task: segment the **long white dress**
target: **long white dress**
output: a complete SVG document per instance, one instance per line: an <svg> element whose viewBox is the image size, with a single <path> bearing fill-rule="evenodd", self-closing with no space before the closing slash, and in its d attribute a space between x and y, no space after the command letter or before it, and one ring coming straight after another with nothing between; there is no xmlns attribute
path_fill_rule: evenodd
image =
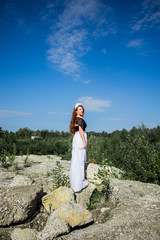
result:
<svg viewBox="0 0 160 240"><path fill-rule="evenodd" d="M74 135L72 145L72 155L70 173L70 181L71 187L74 192L78 192L82 190L84 188L88 186L88 182L85 178L85 167L86 159L87 155L85 147L84 149L84 144L79 132L78 130ZM87 144L87 134L84 130L84 134L86 142Z"/></svg>

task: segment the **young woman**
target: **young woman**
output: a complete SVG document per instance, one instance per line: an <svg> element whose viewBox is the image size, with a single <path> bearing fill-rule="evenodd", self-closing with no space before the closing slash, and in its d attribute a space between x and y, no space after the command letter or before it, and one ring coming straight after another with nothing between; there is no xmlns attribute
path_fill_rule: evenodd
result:
<svg viewBox="0 0 160 240"><path fill-rule="evenodd" d="M71 187L74 192L79 192L84 188L88 186L88 182L85 178L85 167L86 159L87 139L87 135L84 129L88 126L87 125L83 118L84 113L84 109L81 103L77 103L74 108L74 110L72 114L72 118L70 124L70 130L74 135L72 145L72 155L70 173L70 179Z"/></svg>

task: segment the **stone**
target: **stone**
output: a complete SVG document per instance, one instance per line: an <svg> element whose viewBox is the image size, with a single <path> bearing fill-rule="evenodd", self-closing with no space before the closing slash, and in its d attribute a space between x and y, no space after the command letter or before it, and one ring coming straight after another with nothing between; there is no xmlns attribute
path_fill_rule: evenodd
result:
<svg viewBox="0 0 160 240"><path fill-rule="evenodd" d="M14 240L34 240L38 239L36 238L38 231L34 229L24 228L26 229L16 228L11 232L11 239Z"/></svg>
<svg viewBox="0 0 160 240"><path fill-rule="evenodd" d="M106 207L104 207L100 209L101 213L103 213L107 211L110 211L110 208Z"/></svg>
<svg viewBox="0 0 160 240"><path fill-rule="evenodd" d="M45 195L42 199L43 206L45 207L45 208L49 213L65 204L71 201L71 202L75 202L74 195L73 191L69 188L65 187L61 187L57 189L52 193L47 195Z"/></svg>
<svg viewBox="0 0 160 240"><path fill-rule="evenodd" d="M8 188L10 184L13 180L15 176L15 173L11 172L8 172L6 169L0 168L0 195L4 193L4 191Z"/></svg>
<svg viewBox="0 0 160 240"><path fill-rule="evenodd" d="M1 211L0 218L0 226L8 226L14 223L20 223L32 216L37 210L39 203L41 200L42 195L43 191L42 187L34 185L30 186L19 186L10 188L0 196L0 213Z"/></svg>
<svg viewBox="0 0 160 240"><path fill-rule="evenodd" d="M33 184L33 180L30 178L26 176L22 175L16 175L10 185L10 187L18 186L22 186L31 185Z"/></svg>
<svg viewBox="0 0 160 240"><path fill-rule="evenodd" d="M82 190L80 193L76 193L75 196L76 194L76 202L80 204L85 208L90 204L90 199L93 193L96 188L96 186L94 184L90 183L89 183L88 187Z"/></svg>
<svg viewBox="0 0 160 240"><path fill-rule="evenodd" d="M46 221L46 225L42 231L38 233L37 238L37 240L47 240L52 239L60 235L68 233L70 229L68 223L64 220L59 218L55 218L53 214L54 213L51 213L48 218L47 223Z"/></svg>
<svg viewBox="0 0 160 240"><path fill-rule="evenodd" d="M124 240L138 240L142 239L149 240L153 239L157 240L160 239L160 186L155 184L144 183L136 181L122 180L114 179L110 179L111 183L110 183L112 190L112 195L109 202L116 205L110 211L109 217L105 223L100 223L88 226L85 228L76 230L71 232L66 236L62 236L61 239L57 238L56 240L80 240L84 239L101 240L109 240L113 239Z"/></svg>
<svg viewBox="0 0 160 240"><path fill-rule="evenodd" d="M101 179L100 179L96 176L98 172L99 171L97 170L102 168L98 165L93 163L90 163L87 167L86 172L86 176L88 181L96 185L100 185L102 183Z"/></svg>
<svg viewBox="0 0 160 240"><path fill-rule="evenodd" d="M103 169L103 167L97 164L91 163L89 163L86 169L86 176L88 181L96 185L100 185L102 182L102 180L97 177L98 169ZM115 178L116 175L119 179L122 173L123 172L119 169L114 167L106 166L106 170L108 171L108 177L111 178Z"/></svg>
<svg viewBox="0 0 160 240"><path fill-rule="evenodd" d="M87 224L93 222L93 220L91 212L90 212L84 208L79 204L77 203L70 202L66 204L59 208L53 212L53 216L56 218L60 218L66 221L72 228L76 226L82 226Z"/></svg>

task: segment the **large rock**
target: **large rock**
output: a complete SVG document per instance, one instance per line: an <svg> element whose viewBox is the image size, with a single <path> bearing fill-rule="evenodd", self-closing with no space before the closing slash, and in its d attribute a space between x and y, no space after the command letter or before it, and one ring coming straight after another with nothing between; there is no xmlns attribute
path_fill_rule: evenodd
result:
<svg viewBox="0 0 160 240"><path fill-rule="evenodd" d="M31 185L33 184L33 180L30 178L26 176L22 175L16 175L10 185L10 187L18 186L22 186Z"/></svg>
<svg viewBox="0 0 160 240"><path fill-rule="evenodd" d="M80 229L73 231L66 236L62 236L61 239L57 238L57 240L73 240L73 239L80 240L84 239L101 240L109 240L113 239L122 240L141 240L139 239L152 240L150 239L159 240L160 238L160 186L153 184L142 183L137 181L121 180L115 179L111 179L111 188L113 188L112 195L110 199L112 205L114 201L115 205L116 204L105 223L101 224L96 224L89 226L84 229Z"/></svg>
<svg viewBox="0 0 160 240"><path fill-rule="evenodd" d="M93 221L92 214L87 210L80 205L81 204L71 202L64 205L53 212L53 216L56 218L60 218L66 221L72 228L76 226L82 226L86 224L91 223Z"/></svg>
<svg viewBox="0 0 160 240"><path fill-rule="evenodd" d="M48 212L52 212L54 210L71 201L71 202L75 202L74 195L73 191L69 188L65 187L61 187L57 189L56 189L53 193L46 195L42 198L42 201L43 205Z"/></svg>
<svg viewBox="0 0 160 240"><path fill-rule="evenodd" d="M100 185L102 182L102 180L101 179L97 177L98 170L102 170L103 168L103 167L97 164L91 163L89 163L86 169L86 176L88 181L96 185ZM107 171L108 171L108 177L111 178L115 178L115 176L119 178L121 176L122 172L120 169L113 167L107 166L107 165L105 166Z"/></svg>
<svg viewBox="0 0 160 240"><path fill-rule="evenodd" d="M96 188L96 186L94 184L90 183L89 183L88 187L84 189L79 193L74 194L76 195L76 202L79 203L85 208L90 204L90 199L93 193Z"/></svg>
<svg viewBox="0 0 160 240"><path fill-rule="evenodd" d="M0 195L4 193L4 189L5 191L10 185L10 184L15 176L15 173L11 172L7 172L7 170L5 169L0 168Z"/></svg>
<svg viewBox="0 0 160 240"><path fill-rule="evenodd" d="M100 185L102 183L101 179L97 178L98 169L101 169L99 165L91 163L87 166L86 172L86 176L88 181L96 185Z"/></svg>
<svg viewBox="0 0 160 240"><path fill-rule="evenodd" d="M4 194L0 196L0 226L6 226L14 223L20 223L27 219L34 214L37 210L37 208L42 196L43 190L40 186L33 185L31 186L20 186L9 188Z"/></svg>
<svg viewBox="0 0 160 240"><path fill-rule="evenodd" d="M58 236L69 232L69 226L65 220L59 218L55 218L53 214L53 212L48 218L46 225L42 231L38 233L37 238L37 240L47 240L52 239Z"/></svg>
<svg viewBox="0 0 160 240"><path fill-rule="evenodd" d="M11 233L11 239L14 240L35 240L37 239L36 235L37 236L38 231L34 229L24 228L26 229L15 228Z"/></svg>

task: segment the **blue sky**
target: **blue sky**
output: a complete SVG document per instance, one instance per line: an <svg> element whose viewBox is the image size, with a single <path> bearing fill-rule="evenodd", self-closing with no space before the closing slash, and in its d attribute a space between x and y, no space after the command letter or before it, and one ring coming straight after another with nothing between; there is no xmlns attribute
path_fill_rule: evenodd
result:
<svg viewBox="0 0 160 240"><path fill-rule="evenodd" d="M27 127L33 130L42 129L68 131L72 112L75 104L80 101L85 107L85 119L88 125L86 130L99 132L104 131L110 132L124 128L129 130L134 126L138 127L143 123L150 129L160 124L160 25L160 0L76 0L1 0L0 5L0 104L0 126L5 130L16 131L20 128Z"/></svg>

